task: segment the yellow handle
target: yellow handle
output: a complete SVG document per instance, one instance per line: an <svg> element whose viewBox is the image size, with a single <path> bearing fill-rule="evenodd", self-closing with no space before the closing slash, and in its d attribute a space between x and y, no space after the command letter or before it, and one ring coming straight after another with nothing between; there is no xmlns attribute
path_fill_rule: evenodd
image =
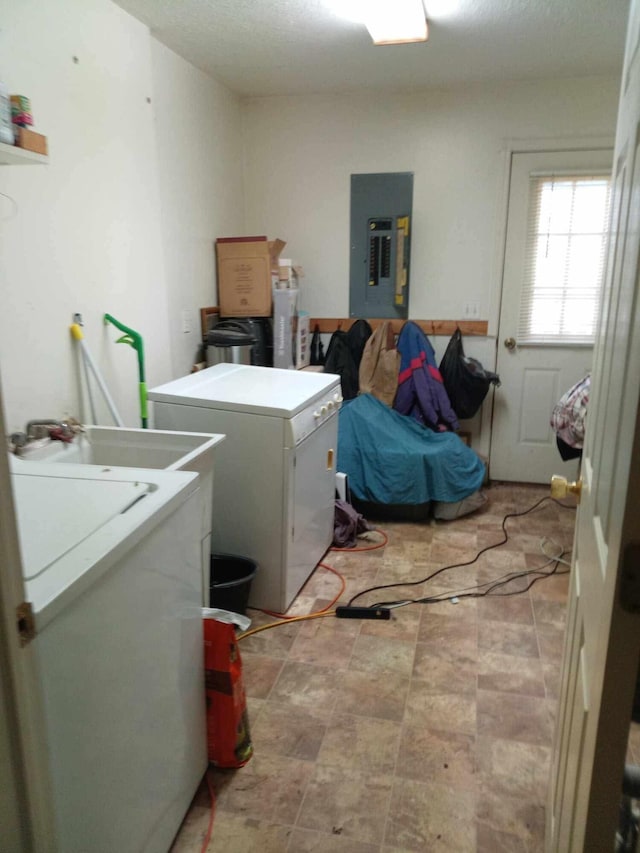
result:
<svg viewBox="0 0 640 853"><path fill-rule="evenodd" d="M70 329L71 333L75 340L82 340L84 337L81 327L77 324L71 324Z"/></svg>

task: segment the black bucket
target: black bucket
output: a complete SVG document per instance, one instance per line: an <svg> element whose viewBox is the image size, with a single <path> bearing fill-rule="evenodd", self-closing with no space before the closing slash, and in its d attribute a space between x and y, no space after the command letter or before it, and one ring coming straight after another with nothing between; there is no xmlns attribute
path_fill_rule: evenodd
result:
<svg viewBox="0 0 640 853"><path fill-rule="evenodd" d="M245 615L248 603L251 585L258 567L256 562L248 558L225 554L212 554L210 560L210 607L222 609Z"/></svg>

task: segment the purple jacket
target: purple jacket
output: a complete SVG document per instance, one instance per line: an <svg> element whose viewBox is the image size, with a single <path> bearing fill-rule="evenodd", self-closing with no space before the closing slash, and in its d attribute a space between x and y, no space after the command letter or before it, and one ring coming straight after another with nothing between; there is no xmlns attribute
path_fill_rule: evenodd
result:
<svg viewBox="0 0 640 853"><path fill-rule="evenodd" d="M398 388L393 407L402 414L408 415L437 432L447 429L456 430L460 427L446 392L441 375L436 364L434 350L424 332L414 322L406 321L399 336L397 348L401 355L400 373L398 379Z"/></svg>

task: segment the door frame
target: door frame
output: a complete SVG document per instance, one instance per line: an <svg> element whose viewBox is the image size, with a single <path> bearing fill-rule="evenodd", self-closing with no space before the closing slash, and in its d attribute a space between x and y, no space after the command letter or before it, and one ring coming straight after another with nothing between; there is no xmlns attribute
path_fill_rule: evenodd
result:
<svg viewBox="0 0 640 853"><path fill-rule="evenodd" d="M613 153L615 142L615 134L573 137L552 137L504 138L500 154L502 162L502 181L498 192L499 200L497 207L499 218L495 239L492 277L497 283L490 296L487 337L494 342L491 371L497 368L499 340L501 335L499 326L505 284L504 280L509 208L509 200L513 154L530 154L561 151L578 151L598 149L610 149ZM489 479L491 475L491 457L495 408L495 394L499 393L494 390L491 396L491 405L483 408L481 431L487 430L488 461L487 465Z"/></svg>
<svg viewBox="0 0 640 853"><path fill-rule="evenodd" d="M19 852L24 853L55 850L55 827L50 792L46 742L44 730L43 703L37 668L37 639L22 646L18 635L16 609L26 598L12 487L6 450L0 459L0 563L0 672L2 698L6 715L1 721L2 729L0 737L8 739L10 748L9 766L2 768L3 789L0 793L3 799L2 807L9 806L18 809L21 834ZM2 391L0 386L0 435L6 435Z"/></svg>

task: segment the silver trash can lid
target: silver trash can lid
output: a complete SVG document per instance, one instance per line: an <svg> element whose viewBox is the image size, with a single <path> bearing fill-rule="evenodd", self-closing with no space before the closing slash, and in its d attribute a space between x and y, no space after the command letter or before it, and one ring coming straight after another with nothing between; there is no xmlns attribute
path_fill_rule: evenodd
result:
<svg viewBox="0 0 640 853"><path fill-rule="evenodd" d="M207 342L208 346L227 347L253 345L257 342L256 336L247 329L238 324L223 326L219 324L207 334Z"/></svg>

